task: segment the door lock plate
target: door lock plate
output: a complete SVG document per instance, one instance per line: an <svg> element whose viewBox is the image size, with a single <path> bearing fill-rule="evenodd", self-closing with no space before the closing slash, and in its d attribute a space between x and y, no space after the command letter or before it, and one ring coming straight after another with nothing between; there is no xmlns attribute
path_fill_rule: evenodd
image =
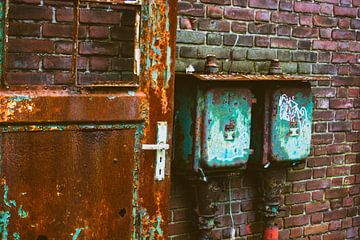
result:
<svg viewBox="0 0 360 240"><path fill-rule="evenodd" d="M166 158L166 152L169 148L169 144L165 143L167 142L167 122L163 122L161 121L157 123L157 143L155 144L142 144L142 149L145 150L156 150L156 154L155 173L155 180L160 181L164 180L165 176Z"/></svg>

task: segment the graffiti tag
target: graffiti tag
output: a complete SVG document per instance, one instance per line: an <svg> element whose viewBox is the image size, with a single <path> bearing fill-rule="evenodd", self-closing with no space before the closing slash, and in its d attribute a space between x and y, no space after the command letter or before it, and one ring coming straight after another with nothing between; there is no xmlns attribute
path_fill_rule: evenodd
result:
<svg viewBox="0 0 360 240"><path fill-rule="evenodd" d="M281 120L285 120L291 123L297 123L299 128L300 133L303 132L304 127L307 120L307 112L305 107L299 107L299 104L295 102L294 97L294 96L289 97L285 94L284 94L280 96L279 100L280 114L280 118Z"/></svg>

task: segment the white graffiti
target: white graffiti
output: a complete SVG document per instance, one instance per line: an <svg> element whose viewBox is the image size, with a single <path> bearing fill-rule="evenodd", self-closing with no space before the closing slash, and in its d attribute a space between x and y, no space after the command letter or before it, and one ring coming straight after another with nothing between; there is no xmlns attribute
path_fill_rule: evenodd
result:
<svg viewBox="0 0 360 240"><path fill-rule="evenodd" d="M285 120L291 123L297 123L299 128L299 132L302 133L307 120L307 113L306 108L302 106L303 107L299 108L299 104L295 102L294 97L294 96L289 97L285 94L283 94L279 99L280 114L280 118L281 120Z"/></svg>

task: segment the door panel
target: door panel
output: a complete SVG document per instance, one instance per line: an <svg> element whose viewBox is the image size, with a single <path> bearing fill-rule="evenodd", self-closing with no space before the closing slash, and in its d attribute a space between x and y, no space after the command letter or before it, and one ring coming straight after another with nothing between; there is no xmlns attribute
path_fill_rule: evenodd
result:
<svg viewBox="0 0 360 240"><path fill-rule="evenodd" d="M48 239L70 239L71 235L80 230L84 240L85 239L130 239L131 218L132 212L134 156L134 149L135 129L90 130L74 131L76 130L50 131L46 129L41 131L21 132L5 132L2 136L3 171L8 189L8 199L15 200L18 205L9 207L4 206L12 215L9 229L10 233L18 232L23 239L37 239L41 236ZM17 212L20 206L29 215L22 219Z"/></svg>
<svg viewBox="0 0 360 240"><path fill-rule="evenodd" d="M166 157L166 175L163 181L155 181L155 151L142 151L142 144L156 144L157 125L158 121L167 122L167 142L171 143L173 111L173 87L175 63L176 1L139 0L47 1L39 7L27 2L9 0L2 13L12 13L6 15L5 35L5 59L0 96L1 109L0 114L2 197L4 227L0 233L12 238L31 239L167 239L167 226L170 186L170 162L171 145ZM104 11L103 4L108 4L106 9L116 14L126 9L136 9L134 43L126 56L135 62L125 65L107 47L109 39L122 37L116 31L121 20L106 27L105 19L94 15L90 22L81 19L80 7L84 10ZM36 27L49 30L63 28L64 32L55 30L55 34L70 34L59 36L41 34L36 30L31 38L13 33L17 26L34 21ZM122 71L123 67L128 73L132 67L134 77L126 80L106 77L107 70ZM79 76L83 73L100 73L105 81L80 81ZM90 30L103 26L110 31L106 38L91 37ZM17 14L19 8L26 12L37 11L44 14ZM80 44L89 41L91 46L87 49ZM35 58L19 58L28 54ZM92 19L98 19L100 23L92 23Z"/></svg>

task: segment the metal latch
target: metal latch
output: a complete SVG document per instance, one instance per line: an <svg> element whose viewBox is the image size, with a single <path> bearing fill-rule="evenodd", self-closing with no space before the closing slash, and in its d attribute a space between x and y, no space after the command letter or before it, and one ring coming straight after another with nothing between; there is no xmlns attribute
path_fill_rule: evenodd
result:
<svg viewBox="0 0 360 240"><path fill-rule="evenodd" d="M167 142L167 122L158 122L157 125L157 143L155 144L142 144L142 149L145 150L156 150L156 157L155 176L155 180L161 181L164 180L165 176L166 156L166 152L169 148L169 144L165 143Z"/></svg>

